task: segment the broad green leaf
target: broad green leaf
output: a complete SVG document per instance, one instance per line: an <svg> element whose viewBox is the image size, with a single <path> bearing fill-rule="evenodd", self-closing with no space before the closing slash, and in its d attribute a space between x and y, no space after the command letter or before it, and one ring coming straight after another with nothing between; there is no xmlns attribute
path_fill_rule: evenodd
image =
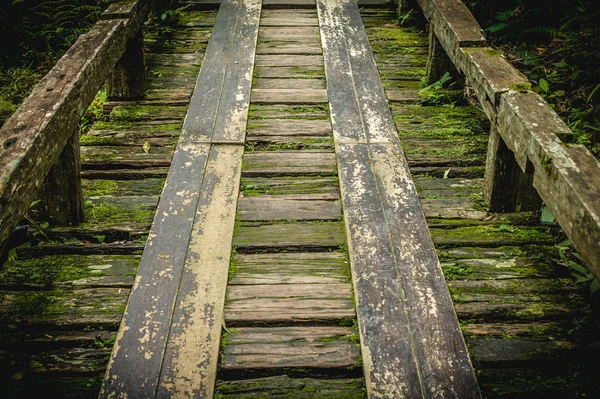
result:
<svg viewBox="0 0 600 399"><path fill-rule="evenodd" d="M549 91L549 85L547 81L543 78L540 78L539 83L540 88L546 93L550 92Z"/></svg>
<svg viewBox="0 0 600 399"><path fill-rule="evenodd" d="M149 141L145 141L147 142L144 142L143 147L144 152L147 154L149 153L151 146L150 142Z"/></svg>

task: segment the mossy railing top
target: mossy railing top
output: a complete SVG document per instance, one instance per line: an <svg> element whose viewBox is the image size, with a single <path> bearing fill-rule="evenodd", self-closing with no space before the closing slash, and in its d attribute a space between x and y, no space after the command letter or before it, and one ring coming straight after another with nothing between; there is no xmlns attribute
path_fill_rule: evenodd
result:
<svg viewBox="0 0 600 399"><path fill-rule="evenodd" d="M533 176L533 185L541 198L550 209L558 222L594 275L600 279L600 164L584 146L571 144L569 140L574 134L541 96L532 91L529 81L497 51L485 47L486 41L481 28L467 7L459 0L417 0L437 39L458 71L464 74L471 84L484 111L492 123L492 130L496 130L504 143L512 153L521 170ZM513 187L499 187L503 190L511 190ZM488 150L488 165L490 155Z"/></svg>
<svg viewBox="0 0 600 399"><path fill-rule="evenodd" d="M117 63L126 51L128 44L139 32L151 9L152 0L131 0L111 4L88 34L80 36L74 44L34 88L31 94L11 117L6 121L0 132L0 249L10 235L15 226L27 212L32 201L36 200L47 175L58 160L70 139L77 134L79 120Z"/></svg>

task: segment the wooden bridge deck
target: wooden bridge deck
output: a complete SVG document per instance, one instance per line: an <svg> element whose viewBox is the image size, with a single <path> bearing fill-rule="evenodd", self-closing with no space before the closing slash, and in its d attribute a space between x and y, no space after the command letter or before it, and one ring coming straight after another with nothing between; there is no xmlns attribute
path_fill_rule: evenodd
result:
<svg viewBox="0 0 600 399"><path fill-rule="evenodd" d="M216 318L213 329L223 332L216 388L218 398L280 397L366 397L362 354L357 342L369 343L359 331L354 308L355 298L361 315L361 291L354 292L349 261L360 262L354 253L359 242L352 231L353 203L343 186L348 169L340 168L340 150L344 151L343 111L326 93L343 83L330 71L334 45L320 29L316 9L263 9L260 20L245 141L232 136L213 146L221 149L205 156L214 190L238 198L236 213L226 213L233 229L232 249L226 240L192 242L198 248L215 246L232 257L225 267L226 289L222 323ZM484 115L471 106L458 104L423 105L418 93L425 70L427 43L425 34L413 28L399 28L392 10L364 9L360 12L395 124L442 267L483 397L575 396L594 393L598 384L591 365L598 353L598 318L571 282L566 271L555 263L554 240L530 213L488 214L480 197L488 131ZM0 273L2 397L93 397L97 396L177 142L203 145L197 137L190 139L185 126L198 109L187 109L201 64L214 61L203 57L217 17L217 11L184 11L173 30L150 25L146 33L149 90L144 101L108 104L109 117L81 139L87 223L77 228L53 228L46 231L51 242L37 234L26 237L33 245L19 250L19 259L9 262ZM194 339L185 335L186 327L194 327L176 303L175 314L165 321L172 342ZM244 155L224 170L234 175L219 175L221 168L209 166L224 151L240 155ZM158 388L159 396L183 387L163 378ZM181 284L197 285L191 272L183 271ZM165 363L174 370L180 370L166 348ZM215 223L196 224L193 229L216 228ZM240 187L225 184L235 179L239 173ZM207 213L216 220L224 215Z"/></svg>

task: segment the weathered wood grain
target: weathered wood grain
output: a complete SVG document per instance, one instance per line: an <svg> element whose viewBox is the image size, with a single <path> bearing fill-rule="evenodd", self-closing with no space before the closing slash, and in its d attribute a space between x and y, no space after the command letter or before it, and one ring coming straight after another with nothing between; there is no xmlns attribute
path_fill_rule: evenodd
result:
<svg viewBox="0 0 600 399"><path fill-rule="evenodd" d="M272 135L281 136L331 136L332 133L330 120L307 120L285 119L264 119L262 120L253 120L248 128L248 137Z"/></svg>
<svg viewBox="0 0 600 399"><path fill-rule="evenodd" d="M287 220L333 220L340 219L342 214L341 209L341 205L339 201L317 200L308 199L304 200L283 199L261 196L263 197L253 197L241 198L238 202L238 219L241 221L264 221Z"/></svg>
<svg viewBox="0 0 600 399"><path fill-rule="evenodd" d="M315 248L338 247L346 243L343 224L339 222L301 223L297 223L273 224L267 224L255 226L248 226L242 225L237 228L234 237L233 245L241 250L247 250L265 248Z"/></svg>
<svg viewBox="0 0 600 399"><path fill-rule="evenodd" d="M279 396L283 398L298 399L307 399L316 397L329 398L363 399L365 396L362 379L323 379L301 378L291 378L286 375L256 379L232 381L219 381L217 385L217 391L220 396L225 399L242 398L251 398L260 395L264 395L268 397L275 397Z"/></svg>
<svg viewBox="0 0 600 399"><path fill-rule="evenodd" d="M317 3L322 36L333 128L350 253L367 390L372 397L439 395L451 397L479 397L478 387L439 264L405 157L401 149L368 41L355 2L322 0Z"/></svg>
<svg viewBox="0 0 600 399"><path fill-rule="evenodd" d="M347 318L353 318L355 314L352 298L352 287L346 283L341 284L296 284L240 285L231 285L227 291L227 301L225 309L225 320L227 324L233 326L272 323L299 323L317 320L330 322Z"/></svg>
<svg viewBox="0 0 600 399"><path fill-rule="evenodd" d="M319 369L324 370L357 367L359 350L351 339L354 332L353 328L333 327L278 327L274 328L236 328L234 332L225 334L223 354L221 362L221 370L225 373L238 370L283 369L301 368L306 369Z"/></svg>
<svg viewBox="0 0 600 399"><path fill-rule="evenodd" d="M183 274L179 283L179 293L170 327L168 341L161 370L161 375L157 393L158 398L184 395L198 395L204 397L211 397L216 377L224 299L228 273L237 195L239 184L243 146L220 146L211 149L202 185L194 222L190 236Z"/></svg>
<svg viewBox="0 0 600 399"><path fill-rule="evenodd" d="M272 104L312 104L327 103L327 91L324 89L281 89L278 88L274 89L252 89L251 103Z"/></svg>
<svg viewBox="0 0 600 399"><path fill-rule="evenodd" d="M329 252L307 252L303 253L242 254L233 257L234 274L229 283L230 285L285 284L338 284L347 282L346 268L347 264L345 257L341 253Z"/></svg>
<svg viewBox="0 0 600 399"><path fill-rule="evenodd" d="M269 152L261 153L249 153L244 156L244 176L259 175L283 175L306 174L310 173L317 174L335 174L336 170L335 154L330 152L322 152L304 151L294 152L281 151L273 153Z"/></svg>

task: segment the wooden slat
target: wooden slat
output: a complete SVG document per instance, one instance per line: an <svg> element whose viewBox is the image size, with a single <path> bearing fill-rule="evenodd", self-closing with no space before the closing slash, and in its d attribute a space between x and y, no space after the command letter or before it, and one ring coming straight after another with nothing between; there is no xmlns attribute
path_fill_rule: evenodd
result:
<svg viewBox="0 0 600 399"><path fill-rule="evenodd" d="M322 89L326 89L326 84L324 79L278 79L258 79L253 86L254 89Z"/></svg>
<svg viewBox="0 0 600 399"><path fill-rule="evenodd" d="M255 226L241 226L236 229L233 245L240 249L249 250L253 249L276 248L313 248L336 247L346 244L345 234L343 230L343 224L340 222L320 222L318 223L296 223L274 224L267 224Z"/></svg>
<svg viewBox="0 0 600 399"><path fill-rule="evenodd" d="M322 66L324 62L322 56L318 55L294 55L296 56L288 55L256 55L256 66L272 66L276 67L295 66Z"/></svg>
<svg viewBox="0 0 600 399"><path fill-rule="evenodd" d="M286 119L265 119L263 120L254 120L249 127L248 133L248 137L257 136L273 135L282 136L331 136L332 133L330 120L308 120Z"/></svg>
<svg viewBox="0 0 600 399"><path fill-rule="evenodd" d="M316 397L325 398L364 399L363 379L323 379L301 378L291 378L286 375L248 380L226 381L219 381L217 389L220 398L227 399L255 398L261 395L268 397L278 397L292 399L312 399Z"/></svg>
<svg viewBox="0 0 600 399"><path fill-rule="evenodd" d="M253 89L251 99L252 103L271 104L313 104L328 103L327 90L323 89Z"/></svg>
<svg viewBox="0 0 600 399"><path fill-rule="evenodd" d="M297 152L288 152L280 151L275 153L266 152L264 153L249 153L244 156L245 167L243 173L244 176L257 175L296 174L317 173L322 174L326 173L333 174L336 172L335 154L327 152L311 152L307 151Z"/></svg>
<svg viewBox="0 0 600 399"><path fill-rule="evenodd" d="M301 200L283 199L261 196L263 197L254 197L240 198L239 205L238 217L240 221L255 221L296 220L333 220L341 218L341 205L339 201L316 200Z"/></svg>
<svg viewBox="0 0 600 399"><path fill-rule="evenodd" d="M260 254L242 254L234 256L233 261L234 273L229 285L278 284L338 284L347 282L347 275L345 270L346 264L345 256L340 253L330 252L307 252L303 253L282 253Z"/></svg>
<svg viewBox="0 0 600 399"><path fill-rule="evenodd" d="M346 283L341 284L298 284L238 285L230 286L227 292L227 302L225 310L225 320L228 326L246 325L253 324L303 322L319 320L324 321L339 321L345 318L353 318L355 314L352 298L352 287Z"/></svg>
<svg viewBox="0 0 600 399"><path fill-rule="evenodd" d="M397 397L447 396L452 397L479 397L479 390L432 242L406 160L402 151L355 0L319 0L317 4L322 35L333 128L350 253L367 389L370 396Z"/></svg>
<svg viewBox="0 0 600 399"><path fill-rule="evenodd" d="M287 369L294 368L326 370L351 368L357 366L359 350L351 339L356 330L351 328L335 327L276 327L274 328L238 328L224 337L224 346L221 367L222 372L259 370L264 369Z"/></svg>

